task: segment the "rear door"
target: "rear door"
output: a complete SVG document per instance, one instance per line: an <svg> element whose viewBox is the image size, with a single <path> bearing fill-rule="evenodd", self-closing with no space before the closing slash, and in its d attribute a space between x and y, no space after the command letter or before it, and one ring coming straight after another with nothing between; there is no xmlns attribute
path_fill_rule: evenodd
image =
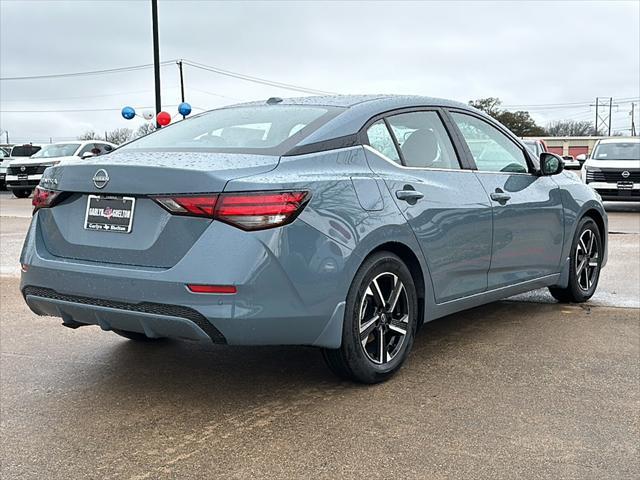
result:
<svg viewBox="0 0 640 480"><path fill-rule="evenodd" d="M557 273L559 270L564 228L563 208L558 185L551 177L537 175L524 148L502 129L479 116L466 112L451 111L451 116L468 148L467 153L477 167L476 175L490 197L493 211L493 250L487 288L493 289Z"/></svg>
<svg viewBox="0 0 640 480"><path fill-rule="evenodd" d="M484 291L487 287L487 276L490 264L492 233L491 207L487 195L472 170L461 167L458 155L443 123L440 112L436 110L422 110L394 114L374 122L367 128L367 136L371 149L367 149L367 157L374 172L383 178L394 200L415 233L429 268L434 287L436 302L440 303Z"/></svg>

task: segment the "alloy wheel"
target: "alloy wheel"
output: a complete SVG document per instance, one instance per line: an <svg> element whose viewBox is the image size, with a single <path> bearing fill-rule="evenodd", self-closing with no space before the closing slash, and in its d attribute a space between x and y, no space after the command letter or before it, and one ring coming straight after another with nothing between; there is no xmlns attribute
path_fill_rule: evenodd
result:
<svg viewBox="0 0 640 480"><path fill-rule="evenodd" d="M384 364L390 362L401 351L409 326L410 311L407 293L405 286L398 276L388 271L375 277L368 286L362 299L359 312L359 323L360 343L367 358L377 364Z"/></svg>
<svg viewBox="0 0 640 480"><path fill-rule="evenodd" d="M577 282L580 289L585 292L590 290L596 280L600 263L599 258L598 243L596 239L596 233L589 229L587 229L582 232L576 247L575 262L575 270Z"/></svg>

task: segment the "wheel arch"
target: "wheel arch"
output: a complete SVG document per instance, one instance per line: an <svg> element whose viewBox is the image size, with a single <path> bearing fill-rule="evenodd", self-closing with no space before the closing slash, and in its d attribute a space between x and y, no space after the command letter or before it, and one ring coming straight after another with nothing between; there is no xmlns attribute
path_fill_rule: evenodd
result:
<svg viewBox="0 0 640 480"><path fill-rule="evenodd" d="M592 218L597 225L599 229L602 243L604 250L606 248L607 240L607 230L604 218L598 210L594 208L590 208L584 212L581 218L587 217Z"/></svg>
<svg viewBox="0 0 640 480"><path fill-rule="evenodd" d="M405 263L411 274L415 286L418 299L418 328L424 323L425 317L425 302L426 294L425 273L418 257L412 249L404 243L391 241L379 245L372 250L366 255L364 260L374 254L383 251L389 252L395 254Z"/></svg>

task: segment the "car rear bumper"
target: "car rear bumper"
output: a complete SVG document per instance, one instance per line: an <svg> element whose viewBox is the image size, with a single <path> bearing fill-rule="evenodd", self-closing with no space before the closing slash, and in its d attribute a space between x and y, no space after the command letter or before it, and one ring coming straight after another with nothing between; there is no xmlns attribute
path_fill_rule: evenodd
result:
<svg viewBox="0 0 640 480"><path fill-rule="evenodd" d="M21 289L29 307L37 314L60 317L67 326L98 325L105 330L116 329L140 332L152 337L177 337L240 345L261 345L294 344L337 348L341 343L344 302L348 285L344 270L345 258L350 252L302 221L297 221L287 227L260 232L248 233L215 221L178 263L170 268L134 267L60 258L49 254L39 233L36 213L29 231L20 261L27 266L22 274ZM196 294L188 290L186 284L235 285L237 294Z"/></svg>

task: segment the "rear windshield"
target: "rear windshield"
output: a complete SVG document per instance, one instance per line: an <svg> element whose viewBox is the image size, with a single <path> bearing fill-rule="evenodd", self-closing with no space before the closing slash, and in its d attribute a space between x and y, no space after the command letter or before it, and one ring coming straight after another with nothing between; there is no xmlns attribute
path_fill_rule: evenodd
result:
<svg viewBox="0 0 640 480"><path fill-rule="evenodd" d="M211 111L185 121L181 121L125 145L119 151L129 150L174 151L204 151L273 154L282 154L327 121L340 113L342 109L332 107L281 105L265 106L235 107Z"/></svg>
<svg viewBox="0 0 640 480"><path fill-rule="evenodd" d="M67 144L54 144L46 145L39 151L32 156L35 158L51 158L60 157L73 156L76 151L80 145L79 143L71 143Z"/></svg>
<svg viewBox="0 0 640 480"><path fill-rule="evenodd" d="M593 158L600 160L640 160L640 142L631 142L627 143L602 143L597 146L594 153Z"/></svg>
<svg viewBox="0 0 640 480"><path fill-rule="evenodd" d="M30 145L21 145L19 146L13 146L11 153L11 157L29 157L39 151L42 147Z"/></svg>

